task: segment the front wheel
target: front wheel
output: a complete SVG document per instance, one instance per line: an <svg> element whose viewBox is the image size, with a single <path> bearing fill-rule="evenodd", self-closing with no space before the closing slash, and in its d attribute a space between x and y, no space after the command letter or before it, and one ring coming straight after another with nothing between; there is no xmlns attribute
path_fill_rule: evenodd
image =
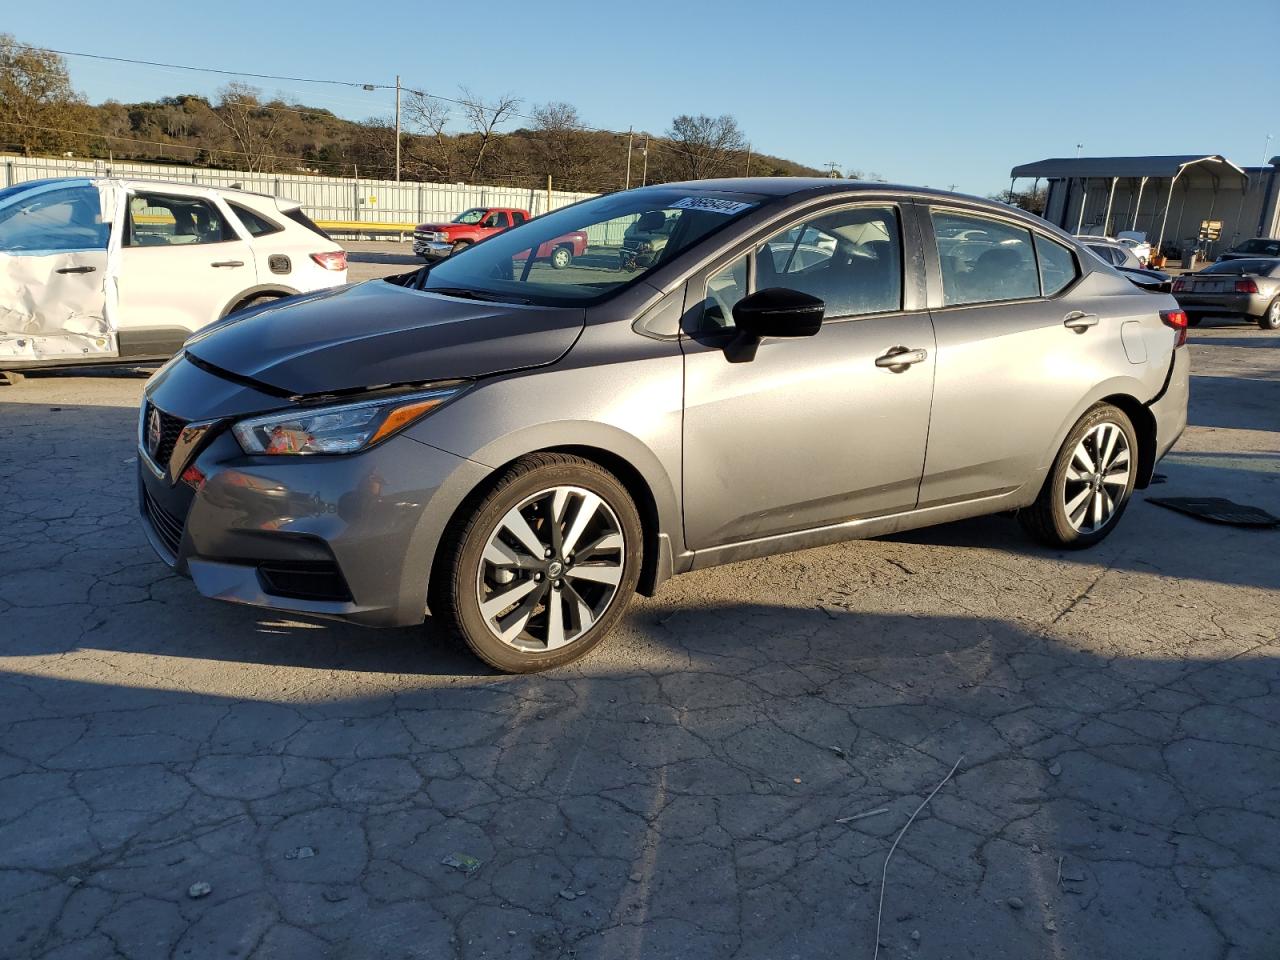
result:
<svg viewBox="0 0 1280 960"><path fill-rule="evenodd" d="M1280 330L1280 296L1279 296L1271 302L1263 316L1259 318L1258 323L1261 329L1266 330Z"/></svg>
<svg viewBox="0 0 1280 960"><path fill-rule="evenodd" d="M1130 419L1123 411L1109 404L1101 403L1090 409L1068 435L1034 504L1019 512L1019 518L1030 534L1048 546L1073 549L1090 547L1105 538L1115 527L1127 506L1136 482L1138 449L1136 434Z"/></svg>
<svg viewBox="0 0 1280 960"><path fill-rule="evenodd" d="M432 596L432 610L453 627L478 657L503 672L524 673L547 669L580 658L600 642L623 615L638 582L642 552L642 529L637 509L623 485L601 466L577 457L553 452L528 455L507 468L473 509L461 511L446 533Z"/></svg>
<svg viewBox="0 0 1280 960"><path fill-rule="evenodd" d="M450 255L456 255L472 245L469 241L460 240L453 244L451 250Z"/></svg>

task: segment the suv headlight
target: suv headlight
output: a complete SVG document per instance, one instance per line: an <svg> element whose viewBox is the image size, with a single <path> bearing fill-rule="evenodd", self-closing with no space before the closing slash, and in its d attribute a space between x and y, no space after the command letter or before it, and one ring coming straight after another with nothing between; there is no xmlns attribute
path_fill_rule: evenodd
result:
<svg viewBox="0 0 1280 960"><path fill-rule="evenodd" d="M234 435L245 453L271 455L319 455L348 454L362 451L397 433L428 414L462 391L464 386L451 387L358 402L303 408L250 418L239 422L233 428Z"/></svg>

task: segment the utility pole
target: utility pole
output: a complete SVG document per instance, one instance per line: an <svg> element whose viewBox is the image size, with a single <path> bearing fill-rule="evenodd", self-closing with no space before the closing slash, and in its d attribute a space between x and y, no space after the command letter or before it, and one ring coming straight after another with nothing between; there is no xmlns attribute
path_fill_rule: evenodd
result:
<svg viewBox="0 0 1280 960"><path fill-rule="evenodd" d="M395 133L395 180L398 185L401 181L401 81L400 76L396 74Z"/></svg>
<svg viewBox="0 0 1280 960"><path fill-rule="evenodd" d="M631 166L633 135L633 128L629 128L628 137L627 158L625 184L624 189L629 189L631 180Z"/></svg>
<svg viewBox="0 0 1280 960"><path fill-rule="evenodd" d="M546 191L547 213L551 212L552 206L552 174L548 173Z"/></svg>
<svg viewBox="0 0 1280 960"><path fill-rule="evenodd" d="M642 186L646 185L647 181L647 164L649 144L649 140L646 136L642 150Z"/></svg>
<svg viewBox="0 0 1280 960"><path fill-rule="evenodd" d="M752 144L748 143L744 176L750 177L750 165L752 154Z"/></svg>
<svg viewBox="0 0 1280 960"><path fill-rule="evenodd" d="M829 173L829 178L835 179L839 178L838 167L838 162L829 162L825 165L830 168Z"/></svg>

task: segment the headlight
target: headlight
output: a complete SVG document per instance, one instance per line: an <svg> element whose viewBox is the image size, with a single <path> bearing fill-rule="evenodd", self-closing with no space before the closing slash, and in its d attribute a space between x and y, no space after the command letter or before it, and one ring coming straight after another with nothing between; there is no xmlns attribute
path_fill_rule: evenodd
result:
<svg viewBox="0 0 1280 960"><path fill-rule="evenodd" d="M244 420L234 425L233 432L244 452L252 454L285 455L347 454L363 450L393 435L429 413L460 392L464 387L458 386L373 400L280 412Z"/></svg>

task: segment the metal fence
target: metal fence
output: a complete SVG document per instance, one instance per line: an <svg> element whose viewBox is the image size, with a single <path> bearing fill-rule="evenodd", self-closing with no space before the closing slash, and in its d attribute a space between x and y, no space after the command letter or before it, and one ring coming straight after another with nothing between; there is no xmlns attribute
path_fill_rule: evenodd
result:
<svg viewBox="0 0 1280 960"><path fill-rule="evenodd" d="M34 179L77 176L153 179L222 187L234 186L299 201L314 220L394 224L447 219L470 207L496 205L525 209L535 216L597 194L484 185L416 183L298 174L260 173L146 163L67 158L31 157L0 153L0 186L5 187Z"/></svg>

